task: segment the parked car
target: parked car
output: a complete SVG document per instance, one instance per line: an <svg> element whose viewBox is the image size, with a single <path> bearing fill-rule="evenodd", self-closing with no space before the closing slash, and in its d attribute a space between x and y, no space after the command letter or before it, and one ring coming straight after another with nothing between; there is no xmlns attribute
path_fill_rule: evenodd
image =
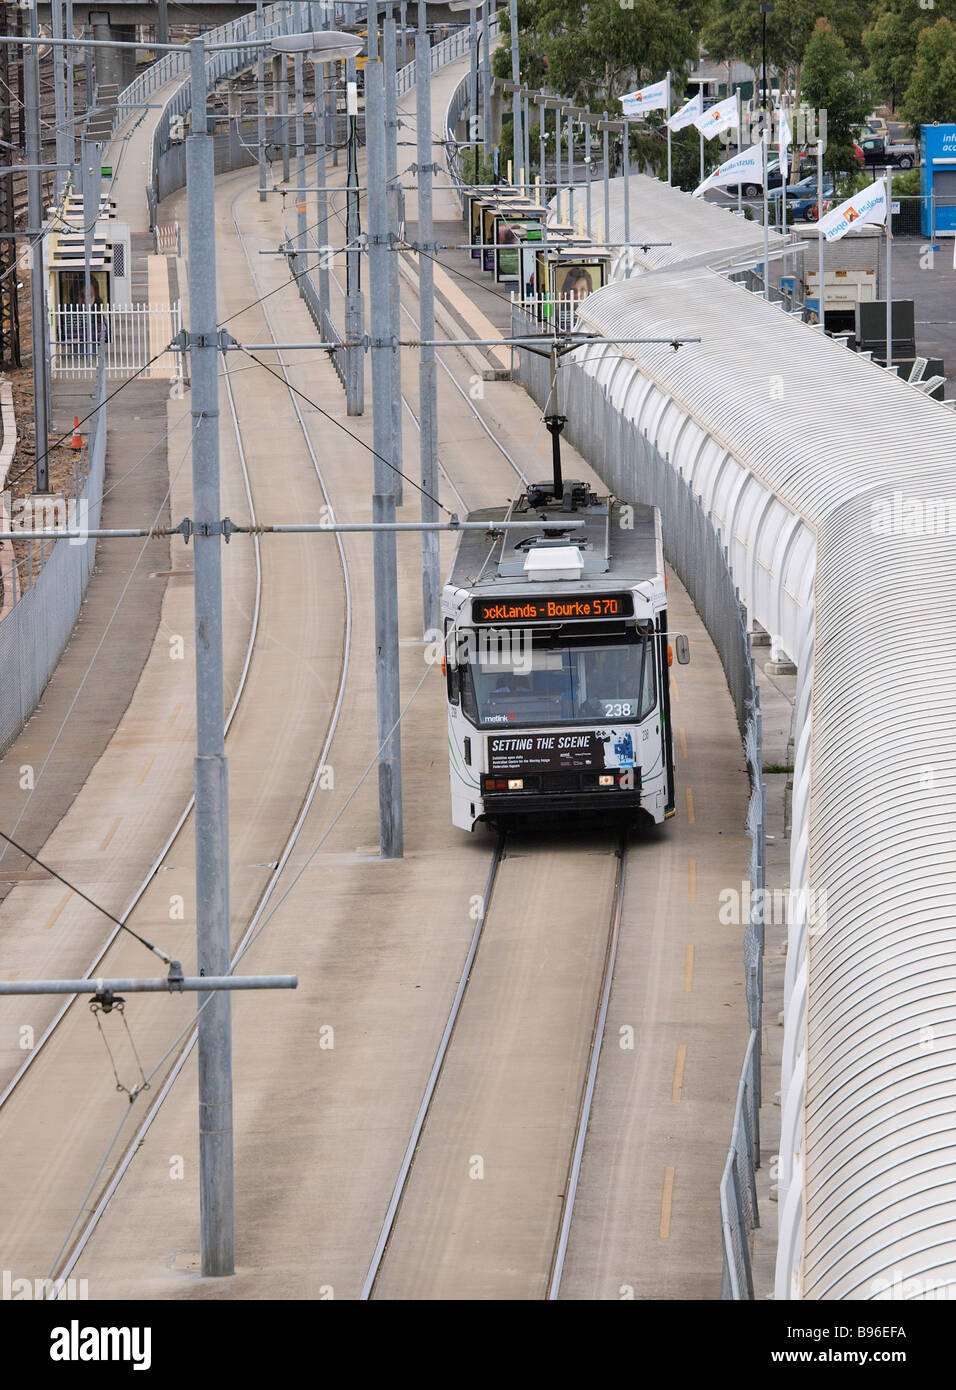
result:
<svg viewBox="0 0 956 1390"><path fill-rule="evenodd" d="M897 141L878 136L868 136L861 141L865 163L873 167L883 167L894 166L904 169L910 169L918 160L918 151L915 142Z"/></svg>
<svg viewBox="0 0 956 1390"><path fill-rule="evenodd" d="M867 134L878 137L885 139L889 138L889 129L886 121L883 117L873 114L867 118L866 122Z"/></svg>
<svg viewBox="0 0 956 1390"><path fill-rule="evenodd" d="M803 200L809 197L815 197L817 193L817 177L815 172L804 175L799 181L787 185L786 194L788 204L793 201ZM826 195L828 191L832 193L833 182L831 174L827 172L824 176L824 190ZM768 196L773 201L779 200L782 190L779 186L771 190Z"/></svg>
<svg viewBox="0 0 956 1390"><path fill-rule="evenodd" d="M794 200L790 207L791 215L794 220L805 220L809 222L816 222L819 217L817 195L815 190L812 194L805 195L799 199ZM825 214L829 210L834 196L834 188L832 183L825 180L823 210Z"/></svg>

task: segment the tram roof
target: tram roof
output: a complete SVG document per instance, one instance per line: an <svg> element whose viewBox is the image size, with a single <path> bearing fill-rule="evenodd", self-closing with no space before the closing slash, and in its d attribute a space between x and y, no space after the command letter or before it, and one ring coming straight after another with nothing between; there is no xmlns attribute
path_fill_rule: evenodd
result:
<svg viewBox="0 0 956 1390"><path fill-rule="evenodd" d="M530 594L553 592L557 584L560 590L603 591L657 578L663 576L663 558L658 513L651 505L635 505L623 516L620 502L612 504L610 529L604 507L566 514L552 507L547 510L547 521L584 520L587 524L583 530L592 552L604 557L607 537L611 538L609 564L598 571L586 572L577 580L529 580L522 574L500 574L499 567L503 552L514 546L514 539L506 540L508 532L490 540L486 532L470 530L461 533L449 583L458 588L526 592ZM490 527L506 518L508 509L500 506L470 512L467 521L488 521ZM539 508L520 517L539 514ZM626 520L634 522L631 526L621 524Z"/></svg>

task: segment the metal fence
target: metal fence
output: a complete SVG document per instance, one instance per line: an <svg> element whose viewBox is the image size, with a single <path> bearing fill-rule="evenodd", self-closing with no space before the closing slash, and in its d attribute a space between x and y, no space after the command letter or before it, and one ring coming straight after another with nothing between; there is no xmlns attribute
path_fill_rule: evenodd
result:
<svg viewBox="0 0 956 1390"><path fill-rule="evenodd" d="M308 310L322 342L332 342L341 343L342 339L331 318L322 305L318 291L310 274L300 275L297 281L299 292ZM347 389L345 348L338 347L330 352L330 359L343 387ZM295 257L289 255L290 272L295 273Z"/></svg>
<svg viewBox="0 0 956 1390"><path fill-rule="evenodd" d="M69 305L56 307L50 314L51 369L54 376L76 380L91 379L96 376L99 364L103 365L107 376L112 378L138 375L144 379L175 379L182 374L182 355L167 349L181 329L181 302L171 304L113 305Z"/></svg>
<svg viewBox="0 0 956 1390"><path fill-rule="evenodd" d="M430 70L433 72L471 52L470 35L470 26L464 26L430 49ZM399 69L397 76L397 93L399 98L415 86L415 61ZM489 21L489 34L492 39L498 38L500 31L497 14Z"/></svg>
<svg viewBox="0 0 956 1390"><path fill-rule="evenodd" d="M67 522L78 535L54 541L47 555L45 541L27 542L29 557L23 582L13 607L0 622L0 755L14 741L33 712L72 633L94 564L96 541L83 534L99 525L107 438L105 361L100 361L94 392L95 411L88 440L87 475L82 486L61 500L52 499L43 512L46 518L52 505L57 526L61 523L56 513L65 511ZM32 510L23 514L24 529L31 529L36 516ZM32 576L34 557L42 558L42 567L34 582Z"/></svg>
<svg viewBox="0 0 956 1390"><path fill-rule="evenodd" d="M760 1160L759 1111L761 1092L760 1052L764 942L763 901L766 884L766 795L762 770L762 726L759 696L746 620L719 527L681 474L642 432L612 404L594 376L567 358L558 376L559 400L550 400L550 365L546 359L518 348L516 352L517 378L540 405L568 418L567 435L613 493L628 502L653 504L661 511L665 555L685 585L719 654L732 699L750 776L747 828L751 841L750 876L753 906L744 929L743 948L748 1016L751 1033L734 1112L731 1147L720 1190L723 1258L723 1297L753 1298L749 1237L758 1223L755 1170ZM539 324L512 305L512 336L524 336L539 330Z"/></svg>

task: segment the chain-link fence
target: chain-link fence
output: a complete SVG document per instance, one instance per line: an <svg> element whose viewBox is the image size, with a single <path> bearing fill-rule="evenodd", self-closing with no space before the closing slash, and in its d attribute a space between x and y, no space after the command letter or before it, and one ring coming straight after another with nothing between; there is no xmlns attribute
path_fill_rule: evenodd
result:
<svg viewBox="0 0 956 1390"><path fill-rule="evenodd" d="M567 416L566 434L613 493L627 502L652 504L661 511L665 556L685 585L719 654L732 699L751 780L746 829L751 839L750 875L753 905L745 928L743 946L750 1037L734 1111L731 1146L720 1190L723 1257L723 1297L753 1298L749 1239L758 1222L755 1169L759 1166L760 1042L762 1021L763 905L766 882L766 796L762 770L762 728L759 697L745 612L733 579L720 529L678 470L634 424L615 407L593 375L567 359L558 374L558 400L552 398L549 360L518 348L516 378L548 412ZM539 331L539 325L512 305L512 336L525 336Z"/></svg>
<svg viewBox="0 0 956 1390"><path fill-rule="evenodd" d="M94 410L88 441L86 482L72 495L44 500L42 512L34 505L17 512L16 523L23 529L46 529L52 516L58 529L64 520L77 535L51 542L50 554L46 554L46 541L23 542L29 553L24 579L15 603L0 624L0 755L20 733L37 704L72 633L94 564L96 541L84 533L99 526L106 447L105 369L101 356L93 400ZM31 584L34 554L42 558L42 569Z"/></svg>

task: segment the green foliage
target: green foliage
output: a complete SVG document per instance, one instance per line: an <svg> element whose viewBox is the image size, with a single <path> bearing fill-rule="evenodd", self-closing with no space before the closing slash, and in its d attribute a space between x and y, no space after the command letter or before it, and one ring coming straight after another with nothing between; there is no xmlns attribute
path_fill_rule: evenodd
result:
<svg viewBox="0 0 956 1390"><path fill-rule="evenodd" d="M480 148L471 146L461 152L460 167L461 175L464 182L469 185L490 184L495 183L493 158L484 158Z"/></svg>
<svg viewBox="0 0 956 1390"><path fill-rule="evenodd" d="M864 42L869 61L869 78L874 91L896 109L911 81L916 66L918 46L922 33L941 18L956 19L956 0L932 0L931 4L918 0L881 0L877 14L864 31Z"/></svg>
<svg viewBox="0 0 956 1390"><path fill-rule="evenodd" d="M525 0L519 7L521 81L535 85L543 84L578 104L616 111L618 97L634 85L659 80L668 69L678 75L697 52L694 24L699 21L702 8L701 0L674 0L668 5L655 0L633 0L629 7L618 0ZM502 45L495 56L495 73L510 77L510 45ZM675 93L683 86L677 78Z"/></svg>
<svg viewBox="0 0 956 1390"><path fill-rule="evenodd" d="M917 132L921 124L956 121L956 28L947 18L941 18L932 27L923 29L918 38L916 63L903 100L903 115L913 132Z"/></svg>
<svg viewBox="0 0 956 1390"><path fill-rule="evenodd" d="M854 169L853 142L853 128L863 123L870 109L870 92L865 80L850 71L846 45L825 18L817 21L811 38L805 49L802 73L802 98L819 111L826 111L827 145L824 157L825 167L833 172Z"/></svg>
<svg viewBox="0 0 956 1390"><path fill-rule="evenodd" d="M865 1L848 10L836 0L775 0L773 12L767 16L766 26L768 67L786 73L801 66L818 18L840 14L839 31L851 51L860 51L862 22L870 6ZM758 74L761 68L763 26L759 0L714 0L709 21L705 25L702 36L705 48L715 60L736 59L747 62Z"/></svg>

